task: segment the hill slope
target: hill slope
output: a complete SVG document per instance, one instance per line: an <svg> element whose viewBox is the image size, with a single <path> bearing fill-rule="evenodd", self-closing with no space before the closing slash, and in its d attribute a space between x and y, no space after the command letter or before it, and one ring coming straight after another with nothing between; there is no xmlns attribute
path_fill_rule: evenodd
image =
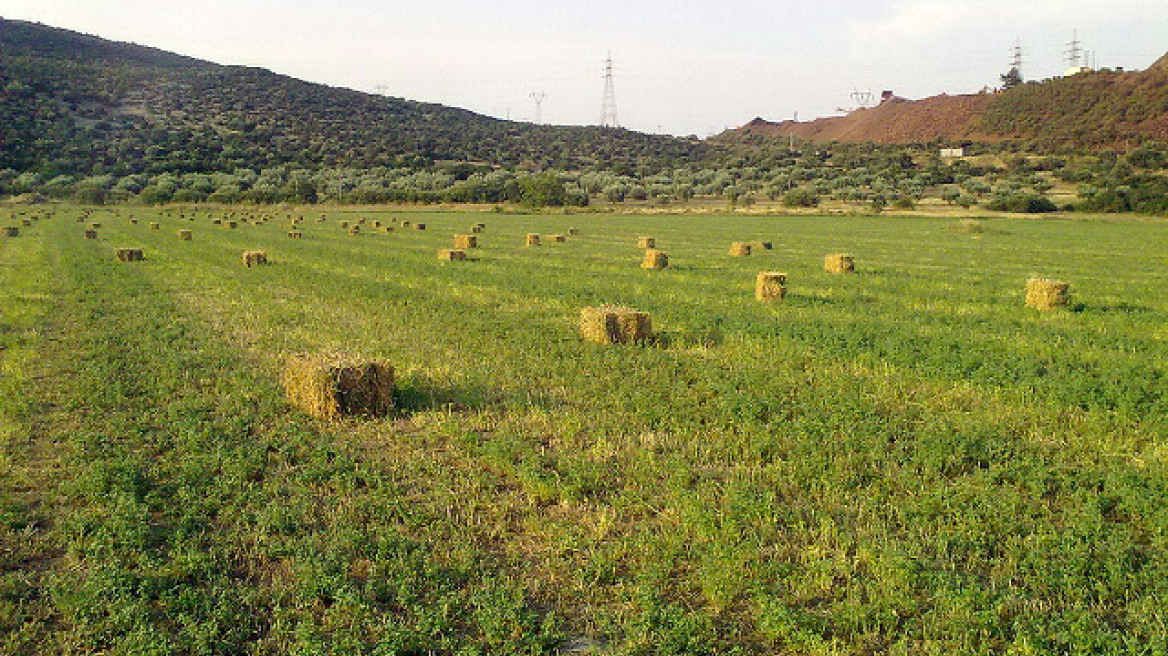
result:
<svg viewBox="0 0 1168 656"><path fill-rule="evenodd" d="M1168 54L1146 70L1139 72L1102 71L1024 84L1001 93L931 97L915 101L893 99L875 107L857 110L845 116L824 118L804 123L785 122L773 123L758 119L723 136L728 140L754 136L779 137L794 136L815 141L843 141L889 143L919 143L937 140L986 142L1016 140L1041 149L1121 148L1149 139L1168 140Z"/></svg>
<svg viewBox="0 0 1168 656"><path fill-rule="evenodd" d="M71 174L218 171L286 165L306 168L337 167L418 166L437 160L480 162L494 165L571 168L663 166L676 159L697 156L709 148L700 142L600 128L539 126L498 120L459 109L367 94L305 82L257 68L220 65L132 44L125 44L22 21L0 20L0 141L0 168Z"/></svg>

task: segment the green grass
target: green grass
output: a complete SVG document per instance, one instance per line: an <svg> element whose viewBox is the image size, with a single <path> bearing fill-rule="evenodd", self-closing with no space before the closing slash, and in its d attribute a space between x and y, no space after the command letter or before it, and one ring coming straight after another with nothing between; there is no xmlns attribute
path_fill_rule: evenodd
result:
<svg viewBox="0 0 1168 656"><path fill-rule="evenodd" d="M303 240L287 239L283 219L231 229L157 210L98 211L102 239L84 240L71 208L0 244L6 399L0 407L9 477L0 482L5 552L0 597L0 653L584 653L1039 654L1168 653L1167 298L1159 287L1168 263L1164 222L1124 220L989 219L985 233L959 232L953 219L914 217L530 215L322 210L307 212ZM387 358L398 366L400 413L388 419L314 423L283 404L276 380L282 353L324 350ZM574 332L581 305L628 304L650 312L662 340L653 348L583 344ZM1071 310L1040 314L1023 307L1025 280L1035 274L1067 279L1078 304ZM426 222L428 230L346 235L336 224L358 216ZM438 262L435 252L479 220L488 224L471 262ZM788 272L790 295L778 305L753 301L753 278L760 269ZM646 235L671 256L669 270L641 271L635 238ZM855 276L824 274L822 256L840 250L856 256ZM565 234L572 225L582 230L565 244L523 248L524 233ZM726 255L731 240L774 242L746 259ZM247 270L238 254L265 248L273 264ZM146 262L115 262L116 246L142 246ZM194 241L178 241L178 228L192 228Z"/></svg>

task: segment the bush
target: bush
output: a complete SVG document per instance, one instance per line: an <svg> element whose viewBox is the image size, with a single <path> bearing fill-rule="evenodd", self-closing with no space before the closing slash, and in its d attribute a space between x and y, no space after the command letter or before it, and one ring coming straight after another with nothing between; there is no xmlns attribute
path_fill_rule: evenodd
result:
<svg viewBox="0 0 1168 656"><path fill-rule="evenodd" d="M1056 212L1057 208L1052 201L1042 196L1031 194L1015 193L996 196L987 206L990 210L1024 213L1039 213Z"/></svg>
<svg viewBox="0 0 1168 656"><path fill-rule="evenodd" d="M809 189L801 188L796 188L783 195L783 204L788 207L817 207L820 201L819 196Z"/></svg>

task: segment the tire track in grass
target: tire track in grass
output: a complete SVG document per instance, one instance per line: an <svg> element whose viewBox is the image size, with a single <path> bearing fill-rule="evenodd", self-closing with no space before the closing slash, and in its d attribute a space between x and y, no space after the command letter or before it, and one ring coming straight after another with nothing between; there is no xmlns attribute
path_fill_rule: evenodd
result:
<svg viewBox="0 0 1168 656"><path fill-rule="evenodd" d="M50 315L61 322L39 353L54 376L38 382L37 391L58 386L72 425L47 424L45 434L67 445L61 485L70 504L54 518L53 537L66 551L40 588L39 606L54 617L51 634L38 643L42 653L261 653L320 652L330 645L346 645L349 651L406 650L547 653L557 641L554 619L534 609L525 587L497 567L494 556L470 541L439 548L427 539L425 527L438 519L405 502L408 490L337 439L286 408L277 389L266 377L258 375L197 318L184 314L144 275L151 262L116 263L109 243L86 241L59 225L50 236L59 256L60 293Z"/></svg>

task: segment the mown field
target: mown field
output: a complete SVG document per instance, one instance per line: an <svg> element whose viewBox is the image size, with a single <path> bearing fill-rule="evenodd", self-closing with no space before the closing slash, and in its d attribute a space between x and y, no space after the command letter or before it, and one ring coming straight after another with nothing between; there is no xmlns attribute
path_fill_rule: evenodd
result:
<svg viewBox="0 0 1168 656"><path fill-rule="evenodd" d="M302 241L286 238L288 211L265 210L266 225L213 226L214 211L133 209L95 210L100 239L84 239L77 208L60 208L0 244L0 654L1167 654L1168 627L1168 222L1132 219L989 219L981 232L959 231L952 217L644 216L305 210ZM287 407L277 378L286 353L327 351L386 358L398 368L398 410L393 417L321 423ZM660 339L652 346L602 346L581 342L575 331L580 307L621 302L650 312ZM1075 306L1042 314L1023 306L1026 279L1037 273L1070 281ZM471 262L439 262L435 252L477 222L487 223ZM752 280L761 269L788 272L789 296L779 304L754 301ZM347 235L337 224L357 218L425 222L428 229ZM641 271L637 236L653 236L672 261L665 271ZM822 256L839 250L856 256L857 274L825 274ZM524 233L565 233L579 229L566 243L522 248ZM772 241L774 249L732 259L730 241ZM244 269L241 250L266 248L271 265ZM116 262L118 246L143 247L144 262ZM20 221L13 210L0 210L0 226Z"/></svg>

